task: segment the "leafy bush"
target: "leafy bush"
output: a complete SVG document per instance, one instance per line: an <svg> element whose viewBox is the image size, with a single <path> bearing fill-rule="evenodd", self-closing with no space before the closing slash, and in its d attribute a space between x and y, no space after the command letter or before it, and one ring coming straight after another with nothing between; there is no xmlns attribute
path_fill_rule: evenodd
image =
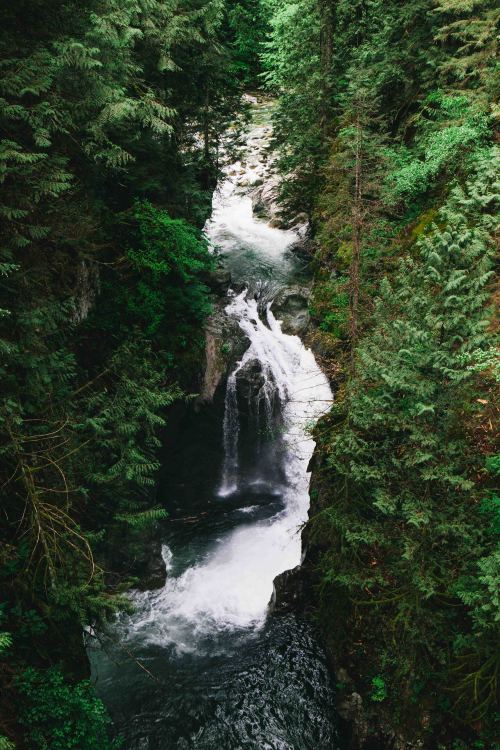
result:
<svg viewBox="0 0 500 750"><path fill-rule="evenodd" d="M313 317L319 321L319 328L326 333L330 334L336 338L341 338L345 333L348 316L349 296L347 290L347 284L345 276L341 276L334 280L325 281L316 285L310 307L310 311Z"/></svg>
<svg viewBox="0 0 500 750"><path fill-rule="evenodd" d="M134 219L133 231L136 238L135 245L127 250L126 255L133 269L139 278L139 283L126 295L125 302L131 315L145 324L146 333L150 335L165 327L170 328L175 324L181 328L176 336L181 337L186 328L185 322L201 321L210 311L208 289L199 276L211 267L212 262L206 241L200 231L182 219L172 219L166 211L158 208L146 201L136 202L133 213ZM169 293L164 294L167 282Z"/></svg>
<svg viewBox="0 0 500 750"><path fill-rule="evenodd" d="M20 722L24 726L26 742L34 750L115 750L120 746L118 742L109 741L108 733L110 720L102 703L94 694L91 684L87 681L82 681L73 686L66 682L61 672L54 668L44 671L40 671L30 668L25 671L18 681L18 688L24 700L20 715Z"/></svg>
<svg viewBox="0 0 500 750"><path fill-rule="evenodd" d="M385 681L380 675L376 675L378 676L373 677L371 682L372 688L371 696L371 700L375 702L380 702L384 701L388 697L388 693Z"/></svg>
<svg viewBox="0 0 500 750"><path fill-rule="evenodd" d="M470 152L484 144L489 134L488 118L473 109L466 96L450 96L438 91L429 95L422 113L418 119L418 126L421 132L418 152L402 147L397 151L390 151L391 158L398 166L388 177L386 198L389 203L398 199L411 200L433 187L437 179L445 169L452 172L464 158L464 153Z"/></svg>

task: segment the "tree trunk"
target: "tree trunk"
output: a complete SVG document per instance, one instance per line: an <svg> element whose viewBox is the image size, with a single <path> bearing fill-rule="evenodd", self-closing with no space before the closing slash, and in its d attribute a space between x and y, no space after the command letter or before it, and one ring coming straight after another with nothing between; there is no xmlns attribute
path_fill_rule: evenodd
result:
<svg viewBox="0 0 500 750"><path fill-rule="evenodd" d="M204 160L203 169L203 186L207 191L210 186L210 128L209 108L210 100L210 93L208 83L205 92L204 116L203 127Z"/></svg>
<svg viewBox="0 0 500 750"><path fill-rule="evenodd" d="M331 0L320 0L319 5L319 10L321 22L320 41L321 70L322 74L321 111L320 115L321 119L321 128L326 137L330 119L330 83L331 69L333 54L333 12Z"/></svg>
<svg viewBox="0 0 500 750"><path fill-rule="evenodd" d="M362 203L362 156L361 141L362 135L359 114L356 119L356 135L354 175L355 179L353 208L352 212L353 230L353 244L350 271L350 320L351 358L354 364L354 352L357 341L358 331L358 313L360 278L361 247L362 243L363 224Z"/></svg>

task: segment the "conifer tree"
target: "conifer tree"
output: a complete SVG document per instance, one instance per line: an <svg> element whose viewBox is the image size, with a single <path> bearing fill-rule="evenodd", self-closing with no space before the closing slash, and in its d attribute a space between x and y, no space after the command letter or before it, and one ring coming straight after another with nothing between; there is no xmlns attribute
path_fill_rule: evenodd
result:
<svg viewBox="0 0 500 750"><path fill-rule="evenodd" d="M0 664L0 736L27 741L40 748L60 740L68 746L103 747L107 721L99 717L103 707L87 698L87 686L61 684L62 674L75 682L83 659L82 627L106 621L124 602L103 571L103 558L113 554L113 543L138 544L144 528L166 517L154 498L160 435L167 424L168 407L194 387L202 355L203 323L209 311L209 293L201 278L212 265L201 229L210 208L211 194L220 169L221 140L238 105L242 86L234 74L227 29L227 8L224 0L90 0L47 3L22 0L3 9L0 37L0 354L0 486L0 574L6 631L19 633ZM49 725L28 727L37 712L60 698L82 713L82 720L66 734L51 713ZM35 659L38 673L16 687L11 677L32 666ZM46 692L35 698L36 686L45 677ZM4 728L4 716L13 714L12 704L18 713ZM30 717L20 729L19 714ZM55 665L63 671L44 671Z"/></svg>
<svg viewBox="0 0 500 750"><path fill-rule="evenodd" d="M471 409L475 380L467 359L488 345L488 300L492 269L494 214L497 195L491 161L495 153L488 150L477 163L477 172L463 189L456 186L439 215L438 222L420 244L419 258L402 260L396 278L382 282L370 333L361 341L357 351L358 365L343 402L334 407L330 431L322 448L328 468L327 507L312 521L313 530L326 549L322 556L324 606L343 600L358 639L377 654L379 668L389 674L392 688L408 690L415 677L426 681L437 663L448 666L439 688L453 681L453 670L467 636L455 636L464 613L458 605L462 580L475 570L484 549L484 526L477 508L479 491L474 481L481 464L461 422L461 414ZM496 695L489 685L489 692L482 687L476 695L467 695L477 710L491 705ZM483 644L484 663L495 664L493 639L489 636ZM390 627L381 633L375 624L382 615ZM487 572L495 558L479 563ZM394 664L394 672L383 665Z"/></svg>

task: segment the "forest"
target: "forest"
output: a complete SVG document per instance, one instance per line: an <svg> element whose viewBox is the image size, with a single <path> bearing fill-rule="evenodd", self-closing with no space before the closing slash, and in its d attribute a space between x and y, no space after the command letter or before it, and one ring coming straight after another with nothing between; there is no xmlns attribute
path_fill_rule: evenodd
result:
<svg viewBox="0 0 500 750"><path fill-rule="evenodd" d="M0 750L125 750L166 748L333 750L332 740L246 741L208 739L136 745L115 731L112 715L91 680L83 633L104 631L131 608L129 593L142 573L123 559L137 557L170 516L157 490L165 445L176 438L176 415L188 409L199 392L206 355L206 328L218 304L214 287L218 264L205 230L216 188L238 156L249 120L248 96L272 101L272 149L278 179L279 227L287 232L301 216L306 228L306 266L311 279L306 342L332 386L334 401L311 430L314 439L309 518L302 531L307 612L333 673L337 709L347 725L343 748L495 750L500 738L500 520L498 432L497 214L499 197L497 132L499 79L496 52L499 12L494 0L167 0L0 0L0 382ZM364 729L346 704L355 694L363 704Z"/></svg>

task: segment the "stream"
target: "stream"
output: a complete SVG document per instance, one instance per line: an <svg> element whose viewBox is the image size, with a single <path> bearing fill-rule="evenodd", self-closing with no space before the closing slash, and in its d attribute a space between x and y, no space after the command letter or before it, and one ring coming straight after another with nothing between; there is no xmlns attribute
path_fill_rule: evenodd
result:
<svg viewBox="0 0 500 750"><path fill-rule="evenodd" d="M295 615L272 616L269 611L275 576L301 563L300 527L307 520L309 476L307 468L314 446L309 429L331 403L331 388L312 355L297 336L284 333L271 304L278 290L303 279L301 263L290 249L298 237L294 232L277 229L252 214L251 189L265 176L269 131L264 108L256 105L247 137L246 161L231 166L214 196L212 216L205 229L233 283L224 310L245 341L243 352L218 390L214 403L201 414L184 417L166 456L160 483L171 521L165 525L162 554L168 576L163 588L132 593L134 613L121 616L113 627L113 637L89 649L97 692L110 712L125 750L334 750L339 747L332 683L325 656L310 625Z"/></svg>

